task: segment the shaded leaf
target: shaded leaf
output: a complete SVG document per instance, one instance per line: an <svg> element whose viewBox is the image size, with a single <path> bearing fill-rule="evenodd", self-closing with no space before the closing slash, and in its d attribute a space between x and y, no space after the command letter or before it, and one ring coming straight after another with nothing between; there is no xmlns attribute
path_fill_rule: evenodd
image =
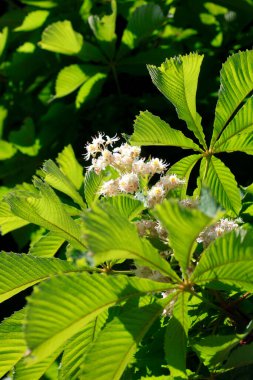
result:
<svg viewBox="0 0 253 380"><path fill-rule="evenodd" d="M59 379L62 380L67 379L76 380L80 379L81 375L81 365L83 362L85 356L89 350L93 342L97 337L101 330L108 316L108 312L104 311L98 315L95 319L86 324L86 326L82 329L68 341L65 347L64 352L62 359L61 364L59 375Z"/></svg>
<svg viewBox="0 0 253 380"><path fill-rule="evenodd" d="M90 275L86 273L76 273L52 278L42 283L28 300L27 322L25 331L28 344L36 361L42 360L64 344L64 342L78 332L83 326L109 307L130 297L141 295L146 293L158 291L159 292L170 287L169 283L160 283L149 280L137 278L131 278L124 276L107 276L94 274Z"/></svg>
<svg viewBox="0 0 253 380"><path fill-rule="evenodd" d="M119 380L126 367L131 361L134 354L140 341L156 319L160 316L164 308L158 303L153 302L153 303L143 306L142 305L133 307L129 306L123 309L121 313L113 318L111 322L107 323L105 327L101 332L89 351L86 356L82 368L82 374L80 379L91 380L95 378L102 380Z"/></svg>
<svg viewBox="0 0 253 380"><path fill-rule="evenodd" d="M179 293L173 310L173 314L169 322L166 330L165 341L165 358L168 364L170 370L170 374L175 378L186 379L188 378L186 374L186 353L188 336L189 324L188 309L187 305L189 297L189 293L182 292Z"/></svg>

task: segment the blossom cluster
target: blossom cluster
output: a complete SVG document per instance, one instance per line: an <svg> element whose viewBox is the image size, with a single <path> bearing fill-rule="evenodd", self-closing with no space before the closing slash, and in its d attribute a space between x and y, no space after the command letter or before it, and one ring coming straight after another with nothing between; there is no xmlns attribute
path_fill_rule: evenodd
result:
<svg viewBox="0 0 253 380"><path fill-rule="evenodd" d="M166 196L169 191L184 184L184 180L179 179L175 174L161 176L160 180L149 189L144 190L141 186L141 178L149 179L156 174L163 174L169 165L159 158L152 158L148 160L140 157L141 149L137 146L132 146L126 143L118 147L113 148L114 143L120 139L116 136L111 138L99 132L97 137L93 138L92 142L86 145L86 149L85 160L92 158L92 163L88 170L94 170L95 174L99 174L109 166L115 169L118 173L117 179L111 179L103 183L99 191L101 195L107 196L111 197L121 193L125 193L134 194L137 199L142 199L148 207L152 207L161 202Z"/></svg>
<svg viewBox="0 0 253 380"><path fill-rule="evenodd" d="M203 243L204 248L206 248L212 241L228 232L229 232L238 228L238 224L233 220L229 220L228 218L225 218L220 220L214 225L210 226L206 228L202 231L197 239L198 244L199 243Z"/></svg>

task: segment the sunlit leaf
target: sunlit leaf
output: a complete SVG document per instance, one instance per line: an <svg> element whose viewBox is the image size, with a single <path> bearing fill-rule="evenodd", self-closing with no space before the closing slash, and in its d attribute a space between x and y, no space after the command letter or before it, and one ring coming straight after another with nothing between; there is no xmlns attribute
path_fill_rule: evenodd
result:
<svg viewBox="0 0 253 380"><path fill-rule="evenodd" d="M63 21L58 21L48 26L44 31L42 35L42 39L39 43L39 46L44 49L54 52L69 55L73 55L78 54L81 50L83 43L83 39L82 35L78 33L73 30L71 22L67 20Z"/></svg>

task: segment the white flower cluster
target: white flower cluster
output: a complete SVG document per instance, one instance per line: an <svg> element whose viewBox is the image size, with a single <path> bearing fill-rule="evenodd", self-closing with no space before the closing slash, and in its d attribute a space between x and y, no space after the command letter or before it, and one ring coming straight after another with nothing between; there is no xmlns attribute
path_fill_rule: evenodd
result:
<svg viewBox="0 0 253 380"><path fill-rule="evenodd" d="M222 236L223 235L227 232L229 232L238 228L238 224L234 221L226 218L220 220L214 225L206 228L202 231L197 239L197 243L202 243L205 248L214 240L218 237Z"/></svg>
<svg viewBox="0 0 253 380"><path fill-rule="evenodd" d="M168 236L167 232L164 227L163 227L159 221L150 220L146 219L143 219L138 221L134 224L136 225L139 236L144 237L142 236L158 237L163 240L166 240Z"/></svg>
<svg viewBox="0 0 253 380"><path fill-rule="evenodd" d="M151 270L149 267L136 265L135 274L137 277L151 279L158 282L170 282L169 278L164 276L160 272L155 270Z"/></svg>
<svg viewBox="0 0 253 380"><path fill-rule="evenodd" d="M161 174L167 169L168 165L162 160L158 158L153 158L146 160L140 157L141 149L137 146L131 146L125 143L120 146L109 150L109 146L113 147L114 143L120 139L116 136L111 138L99 132L98 137L93 138L92 142L85 147L87 152L84 156L86 160L92 159L92 164L88 170L94 170L97 175L109 166L113 167L119 174L118 178L104 182L100 189L100 194L106 196L113 196L122 193L126 193L135 194L136 199L141 199L147 206L152 207L156 204L161 202L166 196L168 191L184 184L184 181L179 179L175 174L162 176L157 183L144 193L140 186L141 178L146 178L149 180L154 174Z"/></svg>

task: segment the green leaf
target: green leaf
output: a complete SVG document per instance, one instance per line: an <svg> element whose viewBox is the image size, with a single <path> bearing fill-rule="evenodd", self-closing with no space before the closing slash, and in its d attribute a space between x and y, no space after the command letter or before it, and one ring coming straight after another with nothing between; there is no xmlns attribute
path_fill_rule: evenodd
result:
<svg viewBox="0 0 253 380"><path fill-rule="evenodd" d="M60 350L56 350L55 352L45 359L30 366L28 362L29 358L30 357L26 357L20 360L16 366L14 371L13 380L37 380L41 379L43 375L50 367L55 361L61 352L61 348Z"/></svg>
<svg viewBox="0 0 253 380"><path fill-rule="evenodd" d="M54 275L76 271L80 271L81 269L68 262L57 259L53 259L39 258L25 254L18 254L2 252L0 254L0 303L27 288Z"/></svg>
<svg viewBox="0 0 253 380"><path fill-rule="evenodd" d="M205 169L201 169L201 177L203 182L211 191L213 196L216 200L224 209L232 211L234 215L238 215L241 208L241 199L239 190L234 176L229 169L222 161L215 157L211 156L202 160L202 167L205 166Z"/></svg>
<svg viewBox="0 0 253 380"><path fill-rule="evenodd" d="M81 366L84 360L85 356L89 350L93 342L97 337L103 327L108 315L107 310L101 313L91 321L82 329L68 341L65 347L64 352L62 359L61 364L59 375L59 379L63 380L67 379L76 380L80 379L81 375Z"/></svg>
<svg viewBox="0 0 253 380"><path fill-rule="evenodd" d="M165 200L161 205L157 205L154 212L167 230L169 234L169 242L174 251L175 258L177 259L185 275L187 276L187 270L190 269L192 256L197 245L196 240L202 230L211 223L212 219L197 209L191 209L184 207L177 202Z"/></svg>
<svg viewBox="0 0 253 380"><path fill-rule="evenodd" d="M45 174L44 180L51 186L54 188L67 195L82 208L83 207L85 208L86 206L81 196L76 189L74 185L62 172L55 163L52 160L48 160L44 163L43 167L43 171Z"/></svg>
<svg viewBox="0 0 253 380"><path fill-rule="evenodd" d="M229 284L243 291L252 291L253 287L253 266L250 264L253 262L252 251L253 246L252 231L244 231L240 234L237 230L230 233L228 233L222 237L216 239L206 250L202 255L200 260L191 278L191 281L199 285L204 285L207 287L213 287L220 283L223 284ZM246 234L244 238L242 234Z"/></svg>
<svg viewBox="0 0 253 380"><path fill-rule="evenodd" d="M5 160L10 158L15 155L16 151L16 149L14 145L6 141L2 140L0 140L0 160Z"/></svg>
<svg viewBox="0 0 253 380"><path fill-rule="evenodd" d="M78 248L85 248L83 241L81 239L81 229L78 223L73 220L67 213L63 205L52 189L45 183L37 178L35 178L34 183L35 187L40 191L37 194L33 193L31 194L24 191L16 191L7 195L6 200L10 207L13 214L25 220L38 225L58 234L60 236L71 243Z"/></svg>
<svg viewBox="0 0 253 380"><path fill-rule="evenodd" d="M31 118L26 118L28 119L25 119L24 123L18 131L11 131L9 135L9 139L18 150L24 154L28 155L29 156L36 156L41 148L39 139L35 139L35 129L33 121Z"/></svg>
<svg viewBox="0 0 253 380"><path fill-rule="evenodd" d="M81 50L83 43L83 39L82 35L78 33L73 30L71 22L67 20L63 21L58 21L50 25L44 30L42 35L42 39L39 43L39 46L43 49L62 54L69 55L73 55L78 54Z"/></svg>
<svg viewBox="0 0 253 380"><path fill-rule="evenodd" d="M50 0L21 0L22 3L29 5L35 6L41 8L49 8L47 9L53 8L58 6L57 2ZM57 1L59 0L55 0Z"/></svg>
<svg viewBox="0 0 253 380"><path fill-rule="evenodd" d="M8 35L8 27L4 27L0 33L0 57L1 57L5 49L7 41Z"/></svg>
<svg viewBox="0 0 253 380"><path fill-rule="evenodd" d="M34 30L42 26L45 22L50 13L49 11L43 10L36 10L38 11L34 11L27 14L22 23L20 26L15 28L14 31L17 32L25 32Z"/></svg>
<svg viewBox="0 0 253 380"><path fill-rule="evenodd" d="M188 308L187 306L189 297L189 293L182 292L178 294L178 296L173 311L173 315L170 320L167 327L166 331L165 340L165 358L168 364L169 369L171 374L174 378L187 379L186 370L186 354L187 344L189 325Z"/></svg>
<svg viewBox="0 0 253 380"><path fill-rule="evenodd" d="M232 335L226 335L222 336L216 335L212 335L199 339L195 344L194 342L192 346L194 350L198 355L205 366L207 366L209 370L214 371L222 366L224 361L226 360L232 348L236 346L239 343L240 339L238 336Z"/></svg>
<svg viewBox="0 0 253 380"><path fill-rule="evenodd" d="M188 127L195 135L204 148L206 148L206 144L201 122L201 118L196 109L196 95L198 78L203 57L203 56L193 53L191 54L168 59L159 67L148 65L148 68L152 81L163 94L175 107L178 113L178 117L186 122Z"/></svg>
<svg viewBox="0 0 253 380"><path fill-rule="evenodd" d="M203 155L197 154L199 155L192 155L185 157L182 159L178 161L169 168L168 173L171 174L176 174L180 179L184 179L185 180L185 184L178 189L177 191L179 194L179 198L181 199L185 199L186 197L189 179L191 172L193 168L202 156Z"/></svg>
<svg viewBox="0 0 253 380"><path fill-rule="evenodd" d="M126 195L118 195L112 197L104 198L103 201L105 204L109 204L114 207L113 208L117 210L118 213L124 217L129 218L127 219L131 220L138 216L141 212L145 208L142 202L130 196Z"/></svg>
<svg viewBox="0 0 253 380"><path fill-rule="evenodd" d="M4 124L8 114L8 110L4 107L0 105L0 139L2 138L4 129ZM0 41L1 39L1 33L0 35ZM0 55L1 57L1 52Z"/></svg>
<svg viewBox="0 0 253 380"><path fill-rule="evenodd" d="M211 146L212 148L225 127L226 127L246 98L250 94L253 89L253 77L250 69L253 63L253 50L246 50L246 51L237 53L229 57L222 67L220 78L221 83L218 100L215 113L214 129L211 141Z"/></svg>
<svg viewBox="0 0 253 380"><path fill-rule="evenodd" d="M253 136L252 132L248 132L250 133L244 133L236 135L232 137L221 145L220 150L221 151L229 152L240 151L245 153L251 155L253 154Z"/></svg>
<svg viewBox="0 0 253 380"><path fill-rule="evenodd" d="M230 151L239 150L240 145L236 143L238 135L244 134L248 134L248 135L252 134L253 128L252 110L253 108L253 98L251 97L246 103L238 112L236 115L224 130L221 135L218 141L214 144L214 148L215 152Z"/></svg>
<svg viewBox="0 0 253 380"><path fill-rule="evenodd" d="M111 0L111 4L112 14L103 16L101 19L96 15L94 17L93 15L89 16L88 21L90 27L103 51L107 57L111 58L113 56L115 49L115 43L117 36L115 32L116 23L117 9L117 5L116 0Z"/></svg>
<svg viewBox="0 0 253 380"><path fill-rule="evenodd" d="M73 64L62 69L59 73L56 80L55 93L54 99L60 98L65 96L73 92L97 72L97 67L90 65L81 65Z"/></svg>
<svg viewBox="0 0 253 380"><path fill-rule="evenodd" d="M78 92L75 103L77 109L81 107L81 105L90 100L97 97L100 94L102 86L107 77L108 76L104 73L100 73L98 72L87 80L81 87Z"/></svg>
<svg viewBox="0 0 253 380"><path fill-rule="evenodd" d="M180 147L184 149L192 149L198 151L202 151L202 149L189 138L186 137L181 131L171 128L170 125L158 117L147 111L143 112L140 112L140 114L136 119L134 123L134 132L130 140L131 144L136 145L162 145L175 146Z"/></svg>
<svg viewBox="0 0 253 380"><path fill-rule="evenodd" d="M62 172L74 185L77 190L81 190L80 189L83 183L83 168L77 160L75 156L75 154L71 145L67 145L63 150L58 156L56 160Z"/></svg>
<svg viewBox="0 0 253 380"><path fill-rule="evenodd" d="M23 325L25 314L25 310L21 310L16 312L10 317L1 322L0 327L0 338L1 342L0 349L0 377L4 376L21 358L24 354L27 348L26 343L24 338Z"/></svg>
<svg viewBox="0 0 253 380"><path fill-rule="evenodd" d="M88 171L85 176L84 187L85 200L90 208L96 201L99 197L99 189L105 180L105 176L101 171L101 173L97 175L94 171Z"/></svg>
<svg viewBox="0 0 253 380"><path fill-rule="evenodd" d="M139 43L143 38L147 37L153 33L153 31L160 27L165 18L162 11L159 5L151 3L149 4L145 4L139 7L130 15L127 27L124 31L121 42L120 56L125 51L124 47L126 46L130 49L134 49Z"/></svg>
<svg viewBox="0 0 253 380"><path fill-rule="evenodd" d="M30 246L29 253L29 254L33 256L46 258L54 256L65 241L66 240L52 232L48 232L46 235L42 235L40 239Z"/></svg>
<svg viewBox="0 0 253 380"><path fill-rule="evenodd" d="M112 207L94 206L93 210L85 215L85 233L89 249L93 254L96 265L108 260L121 259L134 259L147 266L158 271L166 276L170 277L177 282L179 279L175 272L171 268L168 262L162 258L156 249L147 241L140 239L135 225L129 222L129 220L118 213L117 209L113 209Z"/></svg>
<svg viewBox="0 0 253 380"><path fill-rule="evenodd" d="M11 211L10 207L5 201L1 201L0 204L0 227L1 235L4 235L11 231L15 230L29 224L27 221L14 215Z"/></svg>
<svg viewBox="0 0 253 380"><path fill-rule="evenodd" d="M130 306L126 306L119 315L115 316L111 322L107 323L105 327L101 332L89 351L86 356L82 368L82 374L80 379L93 380L94 378L102 380L119 380L126 367L132 360L133 355L136 351L138 345L155 320L163 313L163 307L158 303L154 302L144 306L140 305Z"/></svg>
<svg viewBox="0 0 253 380"><path fill-rule="evenodd" d="M27 320L25 332L28 345L31 349L35 361L40 360L48 356L57 349L62 346L64 342L78 332L83 326L109 307L130 297L134 297L151 292L160 292L169 288L171 284L165 283L160 283L149 280L124 276L107 276L94 274L90 275L86 273L71 274L54 277L42 283L28 300L28 305Z"/></svg>
<svg viewBox="0 0 253 380"><path fill-rule="evenodd" d="M228 359L223 368L227 370L230 370L235 368L244 367L251 365L252 365L253 361L253 343L237 347L231 354Z"/></svg>

